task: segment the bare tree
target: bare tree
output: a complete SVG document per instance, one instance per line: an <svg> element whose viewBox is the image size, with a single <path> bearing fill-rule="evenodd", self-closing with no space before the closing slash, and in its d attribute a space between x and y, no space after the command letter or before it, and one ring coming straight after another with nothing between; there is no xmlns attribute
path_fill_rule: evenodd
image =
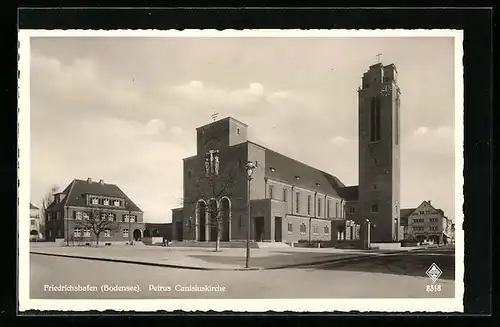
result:
<svg viewBox="0 0 500 327"><path fill-rule="evenodd" d="M40 215L40 229L44 234L44 238L45 238L47 234L45 229L49 216L48 218L49 213L47 209L49 206L54 200L54 194L58 192L59 191L59 187L57 185L53 185L50 190L47 193L42 199L42 205Z"/></svg>
<svg viewBox="0 0 500 327"><path fill-rule="evenodd" d="M182 199L182 204L186 207L196 207L200 201L204 201L206 204L204 211L208 218L205 223L209 228L211 232L213 231L216 235L215 252L220 250L221 233L223 222L224 214L229 214L229 208L224 208L221 204L223 198L227 198L231 199L231 206L230 210L233 212L246 209L246 206L239 208L233 204L241 197L236 197L234 193L234 187L241 174L245 174L245 170L244 165L238 163L230 160L221 167L219 167L219 151L210 150L206 153L204 169L199 169L195 172L191 174L191 180L194 180L196 190L190 194L188 198ZM195 220L194 222L189 221L191 228L196 228L200 226ZM196 215L196 208L193 214Z"/></svg>
<svg viewBox="0 0 500 327"><path fill-rule="evenodd" d="M98 246L100 237L101 234L106 231L113 232L117 230L118 226L113 218L110 219L110 212L105 210L97 209L92 209L92 210L88 217L81 220L77 222L76 227L77 227L89 230L95 235L96 239L96 246Z"/></svg>

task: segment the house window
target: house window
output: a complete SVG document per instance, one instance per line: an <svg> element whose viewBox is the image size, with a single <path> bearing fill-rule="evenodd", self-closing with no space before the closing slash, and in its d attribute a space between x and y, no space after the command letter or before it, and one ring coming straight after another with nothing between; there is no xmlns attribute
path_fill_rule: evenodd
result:
<svg viewBox="0 0 500 327"><path fill-rule="evenodd" d="M287 200L287 189L284 188L283 191L283 201L286 202Z"/></svg>
<svg viewBox="0 0 500 327"><path fill-rule="evenodd" d="M288 233L292 233L293 231L293 227L292 223L288 223Z"/></svg>
<svg viewBox="0 0 500 327"><path fill-rule="evenodd" d="M422 215L425 214L425 211L420 211L421 216Z"/></svg>
<svg viewBox="0 0 500 327"><path fill-rule="evenodd" d="M101 213L100 217L101 219L102 220L106 220L107 218L107 213Z"/></svg>
<svg viewBox="0 0 500 327"><path fill-rule="evenodd" d="M91 203L94 204L99 204L98 199L99 198L92 198Z"/></svg>
<svg viewBox="0 0 500 327"><path fill-rule="evenodd" d="M318 231L319 229L317 225L314 225L313 228L313 234L317 235L319 232Z"/></svg>
<svg viewBox="0 0 500 327"><path fill-rule="evenodd" d="M107 229L105 230L104 231L104 237L109 238L111 235L110 231L111 230Z"/></svg>
<svg viewBox="0 0 500 327"><path fill-rule="evenodd" d="M322 212L321 211L322 205L321 198L318 198L318 216L321 216Z"/></svg>
<svg viewBox="0 0 500 327"><path fill-rule="evenodd" d="M378 205L379 204L373 204L371 207L371 213L378 213L379 210Z"/></svg>
<svg viewBox="0 0 500 327"><path fill-rule="evenodd" d="M127 214L123 214L122 217L122 222L124 222L128 221L129 215Z"/></svg>
<svg viewBox="0 0 500 327"><path fill-rule="evenodd" d="M122 230L122 235L124 238L129 236L129 230L125 228L125 229Z"/></svg>
<svg viewBox="0 0 500 327"><path fill-rule="evenodd" d="M90 237L90 229L86 228L83 230L83 236L86 237Z"/></svg>
<svg viewBox="0 0 500 327"><path fill-rule="evenodd" d="M131 217L131 222L137 222L137 216L135 215L131 215L130 219Z"/></svg>
<svg viewBox="0 0 500 327"><path fill-rule="evenodd" d="M104 199L103 202L104 205L108 206L109 204L109 200L108 199Z"/></svg>
<svg viewBox="0 0 500 327"><path fill-rule="evenodd" d="M296 192L296 213L299 213L300 205L300 192Z"/></svg>
<svg viewBox="0 0 500 327"><path fill-rule="evenodd" d="M272 199L273 199L273 193L274 187L275 186L271 185L269 187L269 198Z"/></svg>
<svg viewBox="0 0 500 327"><path fill-rule="evenodd" d="M310 195L308 195L307 208L307 214L310 215L311 215L311 208L312 196Z"/></svg>
<svg viewBox="0 0 500 327"><path fill-rule="evenodd" d="M370 141L374 142L379 141L380 141L380 125L381 127L380 120L380 97L374 97L371 99L370 118Z"/></svg>
<svg viewBox="0 0 500 327"><path fill-rule="evenodd" d="M349 209L349 213L352 214L356 213L355 212L355 208L354 207L350 207Z"/></svg>
<svg viewBox="0 0 500 327"><path fill-rule="evenodd" d="M329 226L324 226L324 233L325 235L329 235Z"/></svg>
<svg viewBox="0 0 500 327"><path fill-rule="evenodd" d="M336 202L335 207L335 217L339 217L339 204L340 203Z"/></svg>
<svg viewBox="0 0 500 327"><path fill-rule="evenodd" d="M116 221L116 215L113 213L109 213L108 216L108 220L112 221Z"/></svg>
<svg viewBox="0 0 500 327"><path fill-rule="evenodd" d="M31 219L31 226L35 226L35 220L33 219Z"/></svg>
<svg viewBox="0 0 500 327"><path fill-rule="evenodd" d="M75 216L76 220L81 220L83 215L82 212L75 212Z"/></svg>
<svg viewBox="0 0 500 327"><path fill-rule="evenodd" d="M74 237L81 237L81 229L79 228L75 228L73 234Z"/></svg>
<svg viewBox="0 0 500 327"><path fill-rule="evenodd" d="M84 220L89 220L89 213L82 213L82 216Z"/></svg>
<svg viewBox="0 0 500 327"><path fill-rule="evenodd" d="M120 205L120 201L116 200L114 202L114 206L119 207Z"/></svg>
<svg viewBox="0 0 500 327"><path fill-rule="evenodd" d="M307 230L306 224L305 223L301 223L300 228L300 234L302 235L306 234Z"/></svg>

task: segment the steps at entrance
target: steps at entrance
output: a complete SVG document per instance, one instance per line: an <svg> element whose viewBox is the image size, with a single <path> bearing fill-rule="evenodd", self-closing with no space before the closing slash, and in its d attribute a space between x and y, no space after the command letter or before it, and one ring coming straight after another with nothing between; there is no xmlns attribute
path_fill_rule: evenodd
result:
<svg viewBox="0 0 500 327"><path fill-rule="evenodd" d="M283 242L258 242L257 244L259 248L289 248L291 247L287 244Z"/></svg>
<svg viewBox="0 0 500 327"><path fill-rule="evenodd" d="M187 247L210 248L215 248L217 242L210 241L206 242L200 241L172 241L169 246L172 247ZM246 248L246 241L232 241L230 242L220 242L219 244L220 248ZM250 248L259 248L258 244L255 242L250 242Z"/></svg>

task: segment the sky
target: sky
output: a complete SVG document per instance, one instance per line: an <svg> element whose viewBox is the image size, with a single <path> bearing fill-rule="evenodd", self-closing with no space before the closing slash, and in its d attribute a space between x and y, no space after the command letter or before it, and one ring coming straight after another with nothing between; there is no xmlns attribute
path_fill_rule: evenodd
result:
<svg viewBox="0 0 500 327"><path fill-rule="evenodd" d="M170 222L172 208L181 206L182 188L182 159L196 154L195 128L210 123L212 113L217 112L220 118L231 116L249 125L249 139L302 162L337 176L347 185L358 184L358 159L357 134L358 90L362 75L377 59L376 54L382 53L381 60L384 65L394 63L398 70L398 84L401 90L401 208L417 207L423 200L432 200L432 204L454 220L454 42L452 37L385 37L341 38L337 37L293 38L280 37L260 38L186 38L38 37L31 39L30 103L31 127L31 201L38 206L54 184L63 190L74 178L100 180L116 184L144 211L144 220L148 222Z"/></svg>

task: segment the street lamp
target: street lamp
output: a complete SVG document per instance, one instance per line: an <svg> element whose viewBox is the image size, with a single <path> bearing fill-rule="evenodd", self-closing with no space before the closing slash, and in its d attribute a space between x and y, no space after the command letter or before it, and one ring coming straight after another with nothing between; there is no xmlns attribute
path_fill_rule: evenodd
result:
<svg viewBox="0 0 500 327"><path fill-rule="evenodd" d="M255 169L255 165L252 161L248 161L245 167L247 172L248 186L247 210L248 210L247 232L246 249L246 263L245 267L249 269L250 249L250 235L251 217L250 204L251 182L253 173Z"/></svg>

